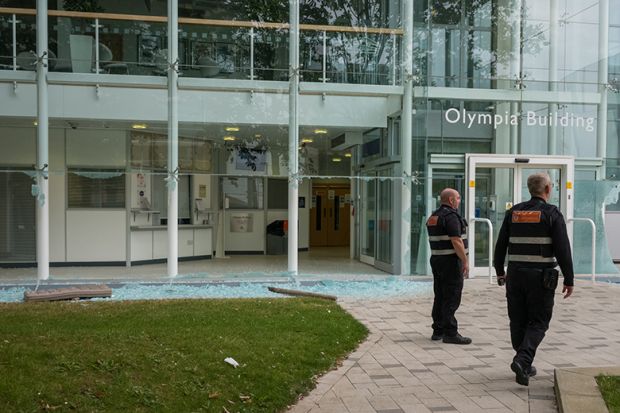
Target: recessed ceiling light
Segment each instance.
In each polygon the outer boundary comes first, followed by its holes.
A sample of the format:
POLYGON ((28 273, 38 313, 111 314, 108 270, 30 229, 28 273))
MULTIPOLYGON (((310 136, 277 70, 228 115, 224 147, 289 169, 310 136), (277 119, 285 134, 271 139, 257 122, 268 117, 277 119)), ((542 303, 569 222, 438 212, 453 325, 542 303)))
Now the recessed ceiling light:
POLYGON ((147 129, 147 124, 141 123, 135 123, 137 124, 133 124, 132 127, 134 129, 147 129))
POLYGON ((33 125, 36 126, 38 126, 38 122, 36 119, 34 122, 33 120, 33 125))
POLYGON ((223 140, 226 141, 234 141, 237 139, 233 136, 224 136, 223 140))
POLYGON ((225 130, 229 132, 235 132, 239 131, 239 127, 226 127, 225 130))
POLYGON ((345 153, 344 156, 348 158, 351 158, 352 156, 352 154, 350 153, 345 153))
POLYGON ((341 158, 339 157, 333 157, 332 160, 332 162, 341 162, 341 158))
POLYGON ((329 132, 325 129, 315 129, 314 132, 316 134, 326 134, 329 132))
POLYGON ((312 143, 313 141, 313 139, 311 138, 304 138, 300 141, 303 143, 312 143))

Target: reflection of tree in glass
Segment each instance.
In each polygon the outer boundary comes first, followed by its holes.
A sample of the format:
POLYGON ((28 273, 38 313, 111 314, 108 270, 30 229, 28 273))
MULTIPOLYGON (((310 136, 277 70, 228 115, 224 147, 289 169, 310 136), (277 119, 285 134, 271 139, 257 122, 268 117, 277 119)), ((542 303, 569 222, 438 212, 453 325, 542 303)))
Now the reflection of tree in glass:
POLYGON ((430 80, 433 74, 429 68, 428 55, 434 55, 440 60, 437 50, 429 50, 434 29, 443 28, 439 25, 457 25, 462 37, 466 40, 467 56, 467 69, 466 77, 471 80, 474 70, 488 70, 488 76, 492 79, 497 79, 499 73, 508 71, 500 69, 509 67, 511 59, 519 57, 513 55, 512 39, 514 24, 520 21, 521 35, 520 43, 516 49, 523 60, 524 55, 535 55, 541 52, 542 48, 548 41, 548 35, 542 23, 534 23, 528 19, 529 7, 524 2, 520 11, 509 5, 500 5, 491 0, 430 0, 428 1, 416 1, 415 19, 416 23, 416 32, 414 38, 414 63, 415 71, 418 76, 418 84, 431 86, 430 80), (483 40, 482 33, 490 33, 490 44, 481 46, 475 43, 483 40))

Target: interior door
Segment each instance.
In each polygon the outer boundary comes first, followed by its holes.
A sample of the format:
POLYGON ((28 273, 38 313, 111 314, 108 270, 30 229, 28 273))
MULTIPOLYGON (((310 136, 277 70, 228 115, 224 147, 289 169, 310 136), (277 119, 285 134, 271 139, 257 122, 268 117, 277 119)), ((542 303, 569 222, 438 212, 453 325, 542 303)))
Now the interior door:
POLYGON ((327 212, 328 208, 327 203, 327 189, 322 187, 313 187, 312 192, 312 204, 310 212, 310 246, 327 246, 328 235, 328 231, 327 229, 329 225, 328 221, 327 212))
POLYGON ((341 186, 323 186, 319 187, 313 187, 313 198, 312 207, 310 213, 310 246, 320 247, 321 246, 348 246, 350 241, 350 218, 351 205, 350 188, 341 186))

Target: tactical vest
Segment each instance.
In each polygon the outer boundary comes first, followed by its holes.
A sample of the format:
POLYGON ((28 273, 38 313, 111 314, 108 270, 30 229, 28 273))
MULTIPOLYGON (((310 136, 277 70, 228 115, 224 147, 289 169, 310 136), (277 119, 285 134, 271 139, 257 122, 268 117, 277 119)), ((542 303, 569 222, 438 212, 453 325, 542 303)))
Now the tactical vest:
POLYGON ((442 205, 429 217, 426 223, 431 251, 431 255, 435 256, 442 255, 455 255, 456 253, 446 229, 445 224, 445 218, 451 214, 455 214, 458 219, 460 224, 461 239, 463 240, 466 254, 468 248, 467 231, 467 223, 455 210, 446 206, 442 205))
POLYGON ((511 215, 508 250, 508 263, 540 268, 551 267, 555 267, 557 264, 554 257, 551 234, 551 214, 555 207, 540 201, 533 204, 529 203, 519 204, 514 207, 510 213, 511 215), (522 208, 528 208, 526 211, 522 208))

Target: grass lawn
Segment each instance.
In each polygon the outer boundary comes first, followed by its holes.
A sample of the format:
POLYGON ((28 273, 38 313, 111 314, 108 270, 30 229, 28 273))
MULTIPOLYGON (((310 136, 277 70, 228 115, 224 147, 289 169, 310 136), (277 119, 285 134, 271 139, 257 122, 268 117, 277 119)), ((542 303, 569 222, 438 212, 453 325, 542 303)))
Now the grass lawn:
POLYGON ((608 376, 600 375, 596 378, 601 393, 610 412, 611 413, 620 413, 620 376, 608 376))
POLYGON ((259 412, 279 412, 295 402, 298 397, 313 388, 315 377, 332 368, 368 334, 366 328, 332 302, 314 299, 278 299, 183 300, 118 302, 73 302, 0 304, 0 412, 43 411, 82 411, 259 412), (223 361, 230 356, 241 365, 236 369, 223 361))

